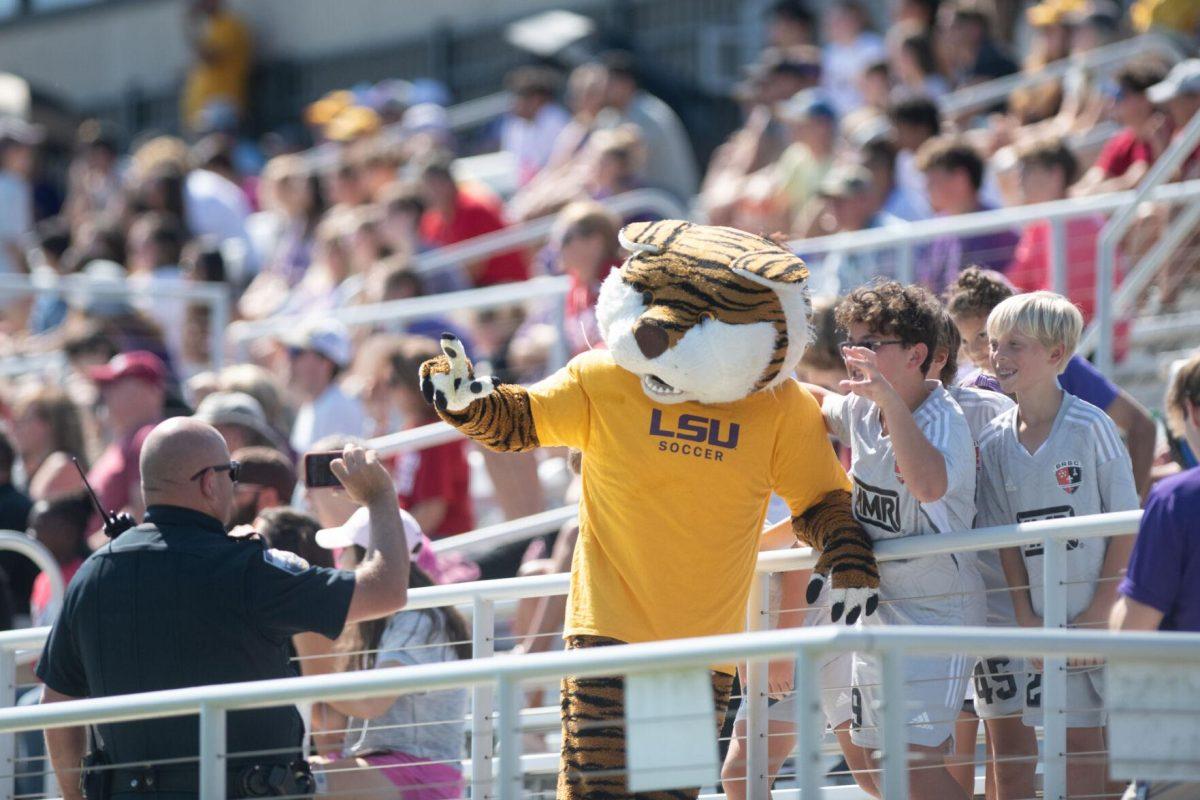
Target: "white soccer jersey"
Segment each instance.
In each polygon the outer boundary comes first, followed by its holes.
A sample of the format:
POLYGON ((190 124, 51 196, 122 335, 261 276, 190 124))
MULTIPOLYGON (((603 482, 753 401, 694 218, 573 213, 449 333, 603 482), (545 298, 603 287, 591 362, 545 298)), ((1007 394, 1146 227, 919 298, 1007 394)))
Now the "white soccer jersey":
POLYGON ((939 383, 912 416, 927 440, 943 455, 949 484, 944 495, 939 501, 922 504, 909 493, 898 471, 890 437, 885 435, 879 409, 868 399, 854 395, 827 394, 822 409, 831 430, 842 442, 850 445, 852 454, 850 474, 853 484, 854 516, 875 540, 970 529, 975 513, 976 460, 972 436, 961 409, 939 383))
MULTIPOLYGON (((1139 508, 1139 500, 1134 483, 1130 458, 1113 422, 1102 410, 1064 391, 1059 411, 1046 441, 1031 455, 1018 439, 1018 408, 1009 409, 990 423, 981 440, 981 463, 978 523, 980 527, 1046 519, 1063 518, 1139 508)), ((1070 621, 1089 606, 1108 544, 1103 538, 1067 542, 1067 614, 1070 621)), ((1043 613, 1044 556, 1041 543, 1022 547, 1023 558, 1029 577, 1033 609, 1039 615, 1043 613)))
MULTIPOLYGON (((976 444, 978 465, 978 445, 987 426, 997 416, 1016 405, 1012 399, 1002 393, 974 387, 954 386, 946 389, 962 410, 976 444)), ((976 563, 987 593, 988 623, 998 625, 1015 625, 1015 615, 997 550, 985 550, 976 552, 976 563)), ((981 479, 977 473, 977 490, 981 479)))

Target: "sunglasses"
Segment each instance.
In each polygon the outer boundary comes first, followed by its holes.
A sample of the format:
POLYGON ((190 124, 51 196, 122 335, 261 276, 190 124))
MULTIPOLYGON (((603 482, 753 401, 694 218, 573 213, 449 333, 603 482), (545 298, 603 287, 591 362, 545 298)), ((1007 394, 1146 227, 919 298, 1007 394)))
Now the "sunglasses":
POLYGON ((209 471, 217 473, 222 472, 228 472, 233 483, 237 484, 240 476, 241 464, 237 461, 231 461, 226 464, 216 465, 203 468, 194 474, 189 480, 195 481, 209 471))
POLYGON ((872 351, 877 352, 879 348, 888 345, 903 345, 904 343, 900 340, 865 340, 861 341, 845 340, 839 343, 839 349, 857 347, 861 347, 872 351))

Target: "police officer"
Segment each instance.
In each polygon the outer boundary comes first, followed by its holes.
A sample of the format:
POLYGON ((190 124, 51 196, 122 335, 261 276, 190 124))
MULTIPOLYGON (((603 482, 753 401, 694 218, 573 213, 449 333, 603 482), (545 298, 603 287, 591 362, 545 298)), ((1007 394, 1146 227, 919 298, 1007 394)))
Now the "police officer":
MULTIPOLYGON (((349 496, 369 510, 373 553, 354 572, 312 567, 294 555, 265 549, 259 541, 228 538, 224 528, 231 516, 238 469, 217 429, 193 419, 179 417, 159 424, 147 437, 140 459, 143 492, 147 508, 144 523, 125 532, 91 556, 73 579, 36 671, 45 684, 42 703, 229 682, 281 678, 296 674, 287 657, 291 635, 309 630, 335 639, 346 623, 390 615, 406 603, 408 554, 393 483, 373 452, 349 445, 332 467, 349 496)), ((199 752, 197 719, 189 717, 97 725, 90 734, 83 728, 47 729, 48 752, 66 800, 131 797, 171 800, 197 797, 198 773, 194 759, 199 752), (115 765, 111 769, 79 771, 86 754, 85 765, 115 765)), ((230 797, 311 794, 311 779, 300 751, 303 724, 294 706, 229 713, 227 729, 230 797)))

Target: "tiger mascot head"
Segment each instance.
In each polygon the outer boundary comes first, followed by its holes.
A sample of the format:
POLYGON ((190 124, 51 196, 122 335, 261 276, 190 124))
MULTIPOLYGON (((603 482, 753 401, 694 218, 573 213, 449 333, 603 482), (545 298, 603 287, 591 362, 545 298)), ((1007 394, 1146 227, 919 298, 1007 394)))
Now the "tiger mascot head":
POLYGON ((631 256, 602 283, 596 310, 600 331, 616 363, 639 377, 643 391, 654 401, 665 404, 686 402, 719 403, 736 401, 752 393, 778 385, 791 375, 809 342, 811 307, 807 283, 808 271, 801 259, 774 241, 731 228, 699 225, 677 220, 628 224, 620 232, 619 241, 631 256))

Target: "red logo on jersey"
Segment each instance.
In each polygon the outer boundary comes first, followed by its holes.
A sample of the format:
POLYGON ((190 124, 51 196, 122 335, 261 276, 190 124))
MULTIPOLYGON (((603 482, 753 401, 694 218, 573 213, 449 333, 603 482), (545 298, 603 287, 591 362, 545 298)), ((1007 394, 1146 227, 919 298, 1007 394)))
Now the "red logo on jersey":
POLYGON ((1072 460, 1057 463, 1055 469, 1055 478, 1058 485, 1063 491, 1069 494, 1073 494, 1080 486, 1082 478, 1082 468, 1080 462, 1072 460))

